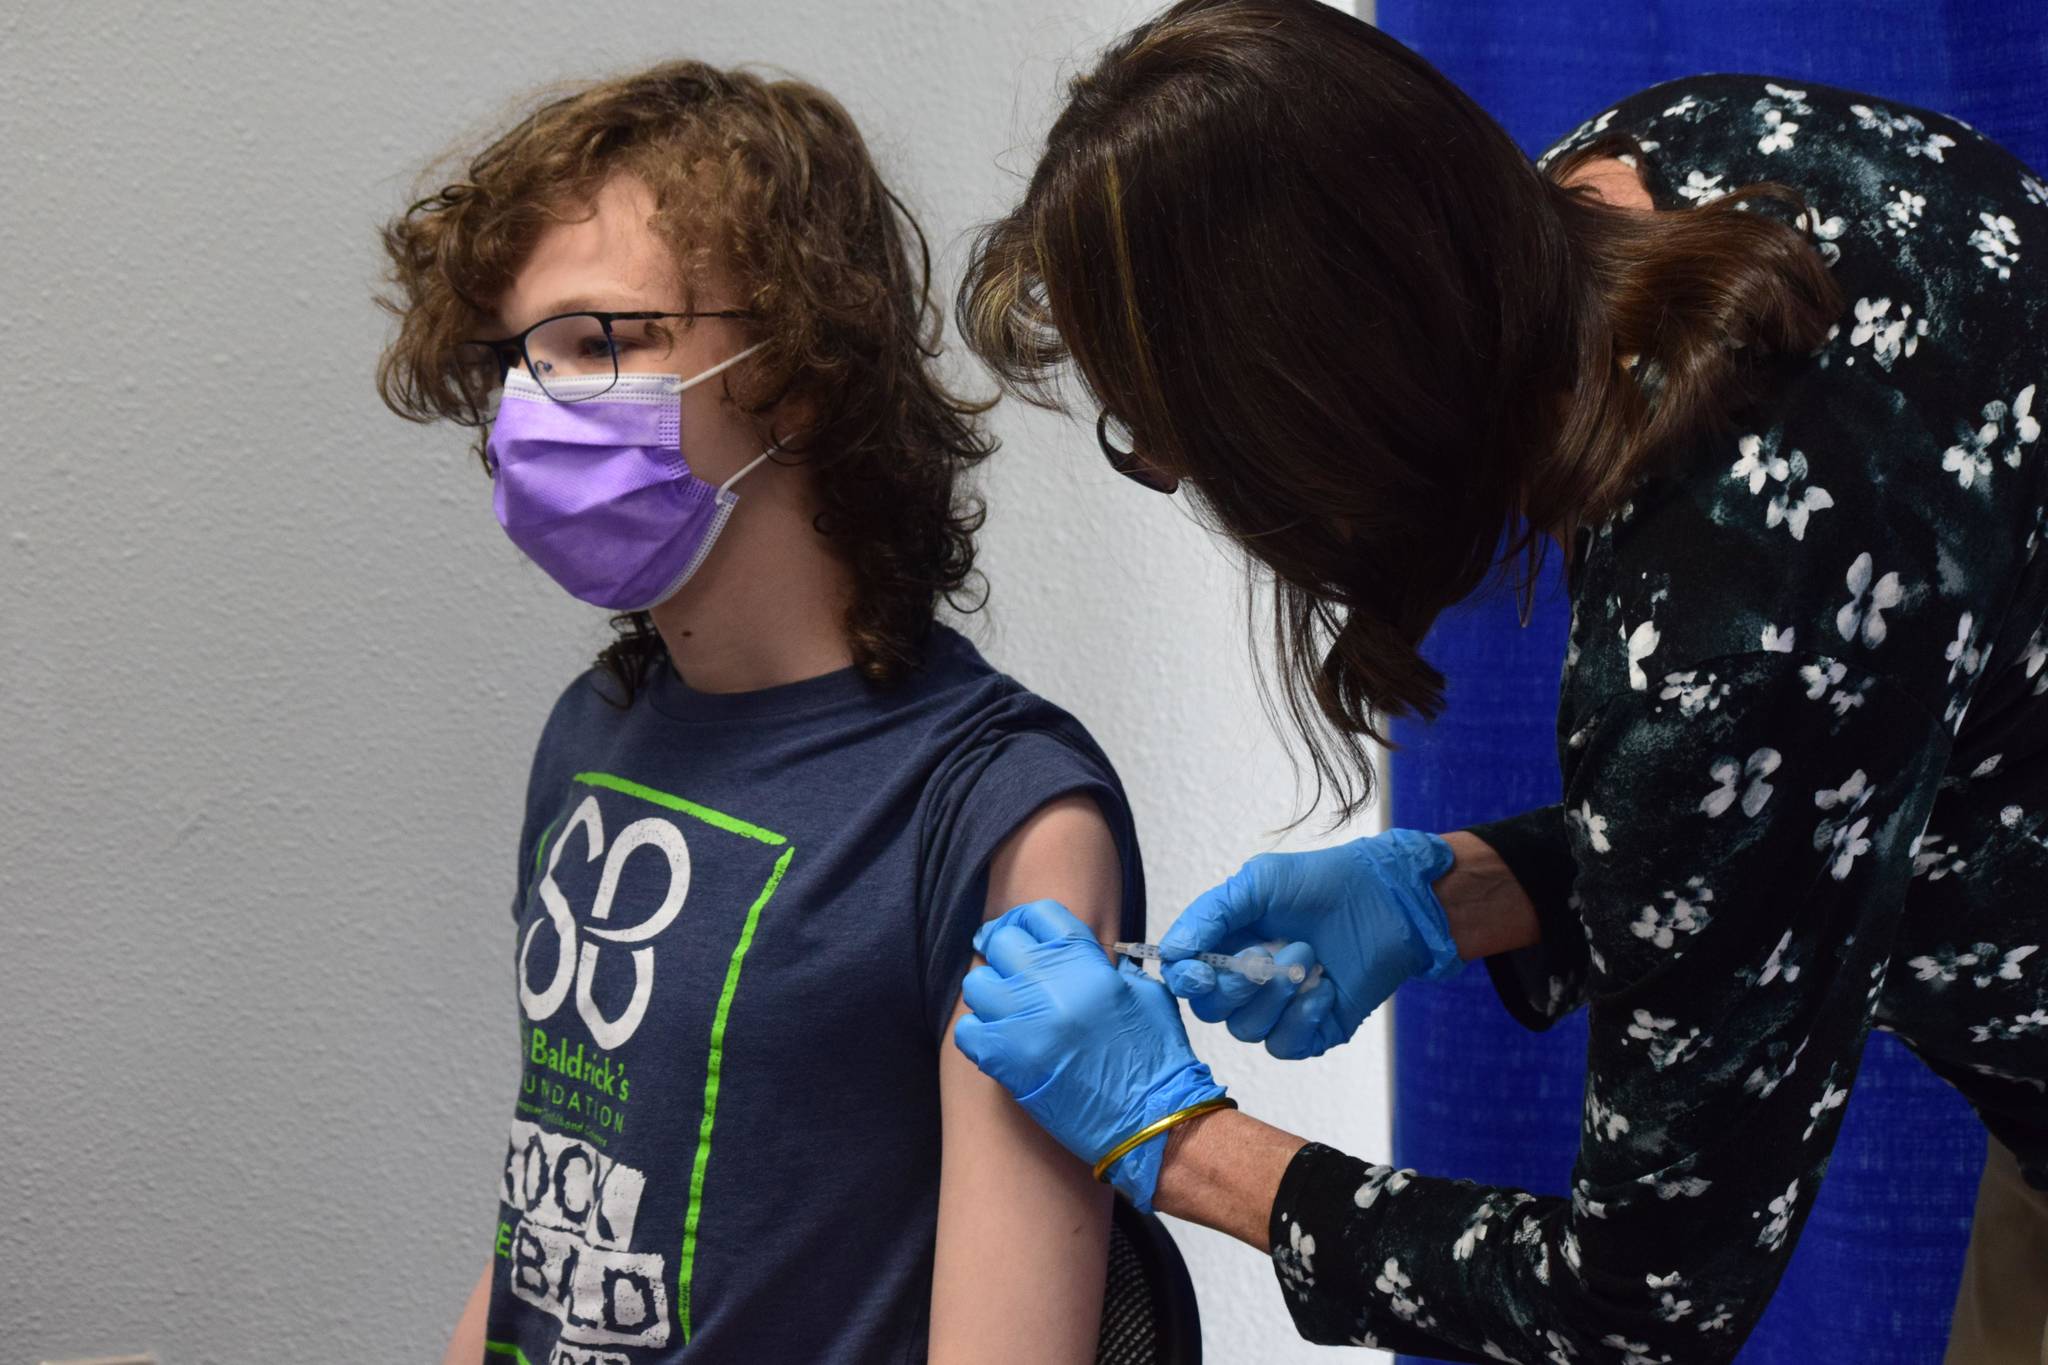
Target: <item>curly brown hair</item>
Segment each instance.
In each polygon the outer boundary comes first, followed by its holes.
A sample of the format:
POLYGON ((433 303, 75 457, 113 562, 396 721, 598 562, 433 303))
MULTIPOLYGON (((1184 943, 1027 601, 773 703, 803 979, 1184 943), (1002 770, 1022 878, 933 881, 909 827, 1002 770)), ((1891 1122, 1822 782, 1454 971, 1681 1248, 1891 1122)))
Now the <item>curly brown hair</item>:
MULTIPOLYGON (((856 667, 874 683, 893 684, 914 668, 940 599, 973 612, 987 597, 973 560, 984 507, 959 489, 960 475, 997 448, 979 419, 993 403, 954 395, 933 372, 944 314, 930 302, 930 246, 906 207, 881 179, 857 127, 837 100, 804 82, 679 60, 554 93, 475 154, 452 153, 427 168, 427 186, 458 165, 458 177, 420 198, 381 229, 391 291, 377 299, 400 323, 379 361, 378 391, 391 410, 413 421, 447 420, 478 429, 474 450, 488 472, 483 395, 468 391, 457 348, 491 325, 492 310, 547 224, 587 212, 601 186, 618 174, 638 177, 654 194, 653 226, 673 253, 686 309, 695 307, 693 281, 712 262, 730 279, 761 348, 733 387, 773 441, 810 464, 821 509, 814 524, 852 571, 853 593, 844 625, 856 667)), ((628 702, 665 647, 645 611, 613 616, 617 637, 597 658, 628 702)))

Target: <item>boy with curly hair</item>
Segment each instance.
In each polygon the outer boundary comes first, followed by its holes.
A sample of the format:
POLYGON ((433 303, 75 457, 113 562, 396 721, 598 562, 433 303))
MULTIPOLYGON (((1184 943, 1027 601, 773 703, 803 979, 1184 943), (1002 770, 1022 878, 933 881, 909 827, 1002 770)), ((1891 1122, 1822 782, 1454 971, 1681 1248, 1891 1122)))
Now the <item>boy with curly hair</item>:
POLYGON ((448 1357, 636 1365, 676 1360, 1092 1360, 1108 1236, 1108 1193, 945 1041, 980 923, 1025 900, 1058 898, 1108 938, 1140 936, 1142 880, 1129 811, 1110 763, 1074 719, 989 667, 934 611, 969 591, 980 508, 959 491, 960 475, 994 450, 977 405, 950 394, 932 372, 938 329, 922 235, 881 179, 845 110, 807 84, 675 61, 545 102, 384 228, 399 331, 381 360, 379 391, 402 416, 472 426, 500 524, 565 591, 611 612, 619 636, 555 704, 532 762, 513 903, 522 1080, 500 1174, 493 1249, 448 1357))

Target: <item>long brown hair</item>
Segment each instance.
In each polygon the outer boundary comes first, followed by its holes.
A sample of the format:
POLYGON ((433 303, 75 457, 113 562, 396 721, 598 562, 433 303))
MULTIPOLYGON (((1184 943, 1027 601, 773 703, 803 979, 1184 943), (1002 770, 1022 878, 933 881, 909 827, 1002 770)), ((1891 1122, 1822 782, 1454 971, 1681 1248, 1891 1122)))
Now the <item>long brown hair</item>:
MULTIPOLYGON (((475 449, 483 461, 486 434, 454 362, 457 344, 484 334, 491 304, 509 284, 547 222, 584 211, 606 179, 623 172, 644 179, 656 197, 655 227, 671 246, 687 297, 696 264, 715 260, 732 280, 762 347, 732 385, 775 441, 812 465, 821 509, 816 525, 851 569, 855 587, 845 626, 855 663, 873 682, 894 682, 912 667, 941 597, 966 611, 979 605, 974 542, 983 508, 958 490, 959 475, 996 448, 978 419, 991 404, 954 396, 934 373, 943 310, 930 305, 930 254, 921 229, 879 175, 852 119, 829 94, 802 82, 680 60, 554 95, 469 158, 456 178, 421 198, 382 228, 392 292, 378 301, 399 319, 399 332, 379 361, 378 390, 391 409, 418 422, 444 419, 479 427, 475 449)), ((663 653, 660 638, 645 612, 613 617, 617 638, 597 660, 630 699, 646 668, 663 653)))
POLYGON ((957 303, 961 331, 1013 393, 1058 408, 1069 360, 1090 398, 1129 430, 1140 458, 1191 481, 1201 510, 1272 574, 1273 631, 1286 712, 1307 745, 1317 785, 1352 815, 1372 794, 1363 735, 1385 742, 1384 716, 1437 714, 1444 680, 1417 649, 1438 613, 1517 563, 1528 593, 1548 535, 1604 520, 1673 441, 1731 406, 1763 355, 1808 352, 1820 343, 1841 302, 1823 262, 1799 230, 1743 207, 1800 198, 1782 186, 1756 185, 1689 212, 1633 213, 1559 184, 1585 156, 1540 173, 1496 122, 1417 54, 1318 0, 1185 0, 1113 43, 1093 67, 1074 78, 1021 204, 979 232, 957 303), (1617 360, 1640 357, 1636 380, 1617 360))

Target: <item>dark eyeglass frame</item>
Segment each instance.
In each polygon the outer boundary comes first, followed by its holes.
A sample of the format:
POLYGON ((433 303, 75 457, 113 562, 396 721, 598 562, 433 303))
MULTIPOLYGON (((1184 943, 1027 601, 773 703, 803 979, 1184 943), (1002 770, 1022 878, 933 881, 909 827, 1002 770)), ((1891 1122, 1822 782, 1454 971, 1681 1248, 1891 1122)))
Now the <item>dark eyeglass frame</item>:
POLYGON ((1099 414, 1096 426, 1098 445, 1111 466, 1116 472, 1153 491, 1170 495, 1177 491, 1179 478, 1166 474, 1138 459, 1135 448, 1129 450, 1118 449, 1109 439, 1108 432, 1109 413, 1105 410, 1099 414))
MULTIPOLYGON (((613 380, 618 379, 617 344, 613 335, 613 325, 618 322, 710 318, 751 318, 757 315, 749 309, 729 309, 676 311, 607 311, 575 309, 542 318, 518 334, 500 339, 476 339, 460 343, 464 346, 489 348, 498 362, 498 381, 501 386, 514 364, 523 364, 530 375, 545 388, 546 381, 540 378, 527 351, 527 339, 536 330, 566 318, 587 317, 597 320, 602 328, 613 359, 613 380)), ((609 389, 567 399, 555 398, 557 402, 574 403, 597 397, 609 389)))

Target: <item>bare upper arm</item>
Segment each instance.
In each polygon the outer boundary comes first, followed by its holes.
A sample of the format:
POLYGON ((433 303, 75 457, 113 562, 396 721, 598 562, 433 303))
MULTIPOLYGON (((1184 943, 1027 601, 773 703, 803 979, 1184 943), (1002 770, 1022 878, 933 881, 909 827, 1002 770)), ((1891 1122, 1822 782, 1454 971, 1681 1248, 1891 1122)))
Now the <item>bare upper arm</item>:
MULTIPOLYGON (((1110 1191, 1093 1181, 1088 1167, 1054 1143, 995 1082, 984 1076, 953 1046, 949 1028, 939 1062, 944 1133, 938 1239, 933 1283, 930 1352, 932 1364, 991 1359, 1048 1365, 1079 1365, 1094 1359, 1106 1269, 1110 1191)), ((1123 870, 1108 823, 1092 797, 1058 797, 1035 812, 1001 845, 989 866, 985 919, 1032 899, 1057 899, 1108 941, 1116 937, 1122 906, 1123 870)), ((965 1010, 956 999, 953 1019, 965 1010)))

